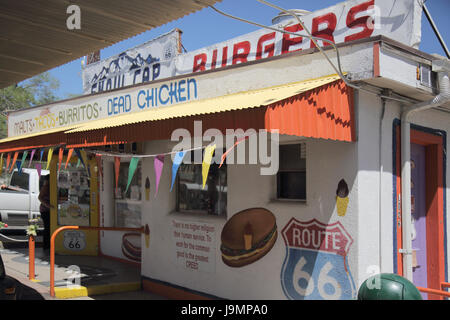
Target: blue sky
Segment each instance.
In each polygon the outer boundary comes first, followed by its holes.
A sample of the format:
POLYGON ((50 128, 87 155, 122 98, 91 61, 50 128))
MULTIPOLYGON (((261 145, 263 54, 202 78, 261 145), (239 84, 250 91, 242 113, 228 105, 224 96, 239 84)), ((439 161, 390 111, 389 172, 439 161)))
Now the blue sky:
MULTIPOLYGON (((183 30, 182 42, 187 51, 191 51, 248 33, 258 29, 254 26, 227 18, 208 8, 200 11, 118 43, 102 50, 101 55, 102 59, 112 56, 167 32, 175 28, 183 30)), ((273 17, 277 15, 277 11, 254 0, 223 0, 215 6, 225 12, 263 24, 270 25, 273 17)), ((56 94, 62 99, 66 98, 68 94, 82 94, 81 59, 78 59, 50 71, 60 82, 60 88, 56 94)), ((427 0, 426 4, 448 47, 450 47, 450 20, 448 15, 450 11, 450 0, 427 0)), ((313 11, 331 6, 342 1, 336 0, 270 0, 275 4, 286 9, 302 9, 313 11)), ((446 56, 431 28, 424 14, 422 20, 422 40, 420 49, 428 53, 436 53, 446 56)))

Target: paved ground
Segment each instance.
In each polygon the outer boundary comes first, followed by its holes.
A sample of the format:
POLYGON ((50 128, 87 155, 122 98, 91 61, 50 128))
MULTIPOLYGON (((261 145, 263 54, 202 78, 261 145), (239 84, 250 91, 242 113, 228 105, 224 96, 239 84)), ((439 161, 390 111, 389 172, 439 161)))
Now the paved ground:
POLYGON ((156 295, 152 293, 141 290, 142 291, 136 291, 119 293, 115 293, 103 295, 99 295, 88 297, 74 298, 69 300, 167 300, 166 298, 156 295))
MULTIPOLYGON (((141 281, 140 268, 132 265, 103 257, 81 256, 68 256, 56 255, 55 260, 55 287, 65 288, 71 276, 72 265, 80 269, 80 285, 86 287, 92 287, 106 285, 128 283, 135 283, 141 281)), ((39 247, 36 249, 35 270, 36 283, 28 279, 28 268, 29 264, 27 247, 23 244, 18 243, 11 245, 7 243, 3 243, 3 248, 0 246, 0 251, 6 270, 6 274, 16 279, 23 284, 23 300, 55 300, 49 295, 50 274, 49 253, 39 247)), ((87 297, 73 298, 73 300, 161 300, 165 298, 143 291, 132 291, 119 293, 105 294, 87 297)))

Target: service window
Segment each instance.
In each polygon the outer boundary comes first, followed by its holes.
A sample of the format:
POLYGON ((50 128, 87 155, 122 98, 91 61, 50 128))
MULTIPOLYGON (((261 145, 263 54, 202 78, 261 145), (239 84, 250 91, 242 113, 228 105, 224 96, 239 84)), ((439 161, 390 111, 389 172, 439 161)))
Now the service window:
POLYGON ((294 144, 280 145, 279 162, 280 160, 279 170, 277 174, 277 199, 303 200, 306 201, 306 145, 302 143, 300 144, 294 144))
POLYGON ((226 216, 227 204, 227 167, 225 162, 220 169, 218 164, 212 163, 210 166, 209 173, 203 190, 202 169, 202 162, 194 163, 194 152, 201 152, 202 150, 198 151, 190 152, 190 156, 186 154, 183 162, 178 169, 177 186, 177 201, 176 208, 178 212, 187 213, 196 213, 220 216, 226 216), (191 159, 190 163, 184 163, 186 159, 191 159))
POLYGON ((128 179, 128 174, 129 162, 121 162, 118 183, 118 188, 115 189, 114 199, 115 203, 115 227, 123 227, 136 228, 141 227, 141 202, 142 198, 141 191, 141 161, 139 161, 138 165, 127 191, 126 190, 128 179))

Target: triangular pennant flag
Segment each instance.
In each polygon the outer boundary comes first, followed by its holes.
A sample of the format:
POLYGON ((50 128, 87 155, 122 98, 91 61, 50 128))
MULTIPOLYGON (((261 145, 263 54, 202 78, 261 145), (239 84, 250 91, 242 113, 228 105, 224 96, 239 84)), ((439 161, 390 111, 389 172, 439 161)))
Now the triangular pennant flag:
POLYGON ((79 167, 81 163, 81 159, 79 158, 78 157, 76 168, 78 168, 79 167))
POLYGON ((215 143, 214 145, 208 145, 205 149, 202 165, 202 173, 203 185, 202 189, 204 189, 206 183, 213 154, 216 147, 215 143))
POLYGON ((246 136, 242 138, 237 140, 237 142, 231 147, 222 155, 221 160, 219 167, 220 168, 223 164, 228 153, 232 151, 237 145, 248 138, 250 136, 246 136))
POLYGON ((8 153, 7 158, 5 170, 7 173, 10 164, 11 158, 11 153, 8 153))
POLYGON ((118 186, 119 175, 120 165, 120 157, 114 157, 114 161, 115 175, 115 187, 117 190, 118 186))
POLYGON ((65 165, 65 169, 67 169, 68 164, 70 160, 74 150, 73 148, 70 148, 68 152, 67 159, 65 165))
POLYGON ((128 179, 127 186, 125 192, 126 193, 128 189, 133 177, 136 170, 138 164, 139 158, 133 157, 130 161, 129 169, 128 174, 128 179))
MULTIPOLYGON (((80 164, 80 161, 83 165, 84 167, 84 160, 82 158, 80 151, 80 149, 76 149, 74 150, 78 158, 80 164)), ((78 168, 78 165, 77 166, 78 168)))
POLYGON ((58 163, 58 172, 61 168, 61 165, 63 157, 64 152, 64 148, 62 147, 59 148, 58 163))
MULTIPOLYGON (((76 149, 75 148, 75 152, 79 160, 83 166, 87 171, 89 176, 90 176, 90 170, 88 170, 86 163, 86 158, 82 157, 85 155, 85 151, 84 150, 76 149)), ((79 162, 77 165, 78 168, 79 164, 79 162)))
POLYGON ((97 167, 99 171, 99 173, 102 177, 102 161, 101 156, 100 154, 96 154, 96 157, 97 167))
POLYGON ((51 160, 53 153, 53 148, 49 148, 47 156, 47 163, 46 170, 48 170, 51 162, 51 160))
POLYGON ((16 163, 18 155, 18 152, 15 152, 12 163, 10 169, 10 173, 13 171, 15 163, 16 163))
POLYGON ((42 162, 42 160, 45 149, 41 149, 40 154, 40 160, 38 161, 42 162))
POLYGON ((154 160, 154 167, 156 179, 155 190, 155 199, 158 192, 158 189, 164 162, 164 155, 157 155, 154 160))
POLYGON ((17 160, 16 162, 16 166, 18 170, 19 175, 21 172, 22 161, 21 160, 17 160))
POLYGON ((178 169, 181 164, 186 153, 186 151, 181 151, 177 153, 176 154, 174 158, 172 169, 172 178, 170 191, 172 191, 174 183, 178 169))
POLYGON ((41 177, 42 164, 39 162, 35 164, 35 166, 37 170, 39 178, 41 177))
POLYGON ((30 167, 32 163, 33 158, 36 151, 36 149, 33 149, 30 156, 30 159, 28 167, 30 167))
POLYGON ((3 169, 3 152, 0 156, 0 175, 2 173, 3 169))
POLYGON ((28 151, 24 151, 23 154, 20 164, 20 166, 18 166, 18 171, 21 172, 22 167, 26 160, 27 154, 28 156, 28 151))

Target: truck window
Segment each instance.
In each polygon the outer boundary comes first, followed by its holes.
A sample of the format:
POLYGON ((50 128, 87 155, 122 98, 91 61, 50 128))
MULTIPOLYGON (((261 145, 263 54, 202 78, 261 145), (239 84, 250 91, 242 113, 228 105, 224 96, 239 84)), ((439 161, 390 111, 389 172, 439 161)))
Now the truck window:
POLYGON ((20 174, 16 171, 14 171, 12 176, 10 184, 10 186, 17 187, 27 191, 29 190, 29 174, 24 172, 20 173, 20 174))

